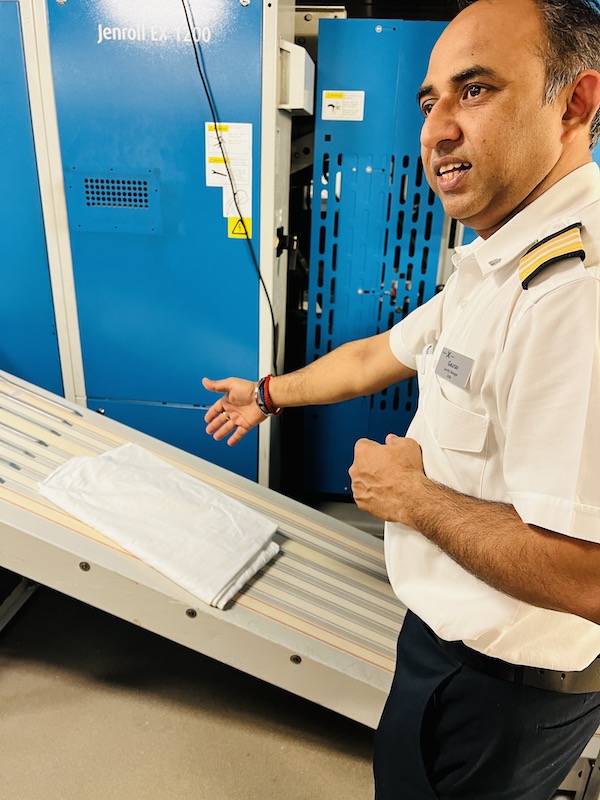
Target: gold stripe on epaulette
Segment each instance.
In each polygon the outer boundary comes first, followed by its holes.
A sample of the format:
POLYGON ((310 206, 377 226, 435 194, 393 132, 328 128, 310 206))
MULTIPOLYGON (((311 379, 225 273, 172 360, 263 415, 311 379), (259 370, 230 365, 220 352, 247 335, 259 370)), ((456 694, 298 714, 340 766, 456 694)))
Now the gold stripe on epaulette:
POLYGON ((543 239, 535 244, 521 259, 519 263, 519 274, 523 289, 527 289, 531 280, 549 265, 564 259, 578 256, 583 260, 585 256, 580 230, 582 223, 574 223, 574 224, 543 239))

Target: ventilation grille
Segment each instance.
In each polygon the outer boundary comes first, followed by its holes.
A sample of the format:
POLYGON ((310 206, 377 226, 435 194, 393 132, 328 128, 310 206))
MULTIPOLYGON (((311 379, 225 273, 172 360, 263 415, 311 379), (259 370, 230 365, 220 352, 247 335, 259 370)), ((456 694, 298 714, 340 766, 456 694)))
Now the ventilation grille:
POLYGON ((85 177, 84 182, 85 200, 87 207, 112 208, 149 208, 149 188, 147 180, 139 180, 112 178, 99 178, 85 177))
POLYGON ((67 195, 70 224, 73 232, 87 232, 154 235, 162 233, 162 219, 160 197, 160 173, 158 169, 149 169, 137 171, 118 171, 112 167, 102 172, 83 168, 72 167, 65 172, 67 195))

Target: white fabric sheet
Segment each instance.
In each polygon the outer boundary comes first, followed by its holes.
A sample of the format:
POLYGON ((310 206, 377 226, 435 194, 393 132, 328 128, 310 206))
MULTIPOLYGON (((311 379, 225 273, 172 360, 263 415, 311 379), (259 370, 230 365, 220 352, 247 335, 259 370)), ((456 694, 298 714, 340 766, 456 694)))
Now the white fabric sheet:
POLYGON ((128 443, 96 457, 75 457, 64 463, 39 484, 40 493, 61 508, 92 527, 206 603, 222 609, 250 578, 278 553, 279 547, 272 539, 277 527, 274 522, 226 495, 168 464, 138 445, 128 443))

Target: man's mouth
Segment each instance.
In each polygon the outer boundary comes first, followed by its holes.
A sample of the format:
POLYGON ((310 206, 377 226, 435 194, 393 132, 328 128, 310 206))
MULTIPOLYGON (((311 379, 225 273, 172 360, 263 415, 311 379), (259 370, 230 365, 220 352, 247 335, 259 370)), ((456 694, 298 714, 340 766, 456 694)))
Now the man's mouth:
POLYGON ((470 169, 472 165, 468 162, 457 162, 453 163, 449 163, 442 166, 437 170, 437 174, 442 184, 449 183, 459 176, 462 173, 470 169))

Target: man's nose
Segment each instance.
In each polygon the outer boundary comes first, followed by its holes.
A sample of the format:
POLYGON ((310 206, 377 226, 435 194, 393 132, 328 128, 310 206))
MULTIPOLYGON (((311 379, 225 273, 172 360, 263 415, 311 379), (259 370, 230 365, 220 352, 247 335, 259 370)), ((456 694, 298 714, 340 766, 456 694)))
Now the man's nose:
POLYGON ((455 142, 459 140, 462 134, 461 129, 458 123, 452 106, 441 99, 434 103, 423 123, 420 140, 423 147, 429 149, 434 150, 438 148, 440 144, 446 141, 451 142, 455 142))

